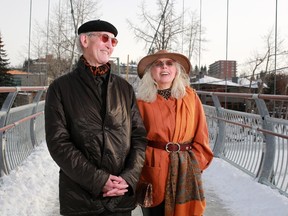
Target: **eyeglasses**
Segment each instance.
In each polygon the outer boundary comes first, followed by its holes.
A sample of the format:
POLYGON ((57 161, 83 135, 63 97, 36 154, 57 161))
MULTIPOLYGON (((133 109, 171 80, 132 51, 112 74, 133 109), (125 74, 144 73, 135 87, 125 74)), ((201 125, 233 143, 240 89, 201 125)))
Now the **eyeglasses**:
POLYGON ((89 33, 86 35, 91 36, 96 36, 100 37, 101 41, 104 43, 108 42, 109 39, 111 39, 111 43, 114 48, 117 44, 118 42, 118 40, 114 37, 110 37, 110 36, 106 34, 96 33, 89 33))
POLYGON ((174 65, 175 61, 173 60, 169 60, 163 61, 157 60, 159 61, 155 61, 153 64, 153 66, 161 68, 164 67, 165 64, 167 67, 170 67, 174 65))

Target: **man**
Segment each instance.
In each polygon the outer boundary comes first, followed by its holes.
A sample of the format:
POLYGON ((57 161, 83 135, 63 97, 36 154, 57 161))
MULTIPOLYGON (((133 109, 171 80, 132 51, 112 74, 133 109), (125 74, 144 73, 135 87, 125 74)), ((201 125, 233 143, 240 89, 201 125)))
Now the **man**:
POLYGON ((47 146, 52 157, 60 168, 59 190, 60 208, 60 214, 65 215, 107 215, 128 216, 135 207, 135 191, 144 161, 146 144, 146 131, 140 116, 132 86, 119 76, 112 74, 109 59, 117 43, 116 37, 118 33, 117 29, 111 24, 102 20, 93 20, 83 24, 78 30, 79 43, 82 53, 75 70, 55 80, 49 87, 46 98, 45 111, 45 125, 47 146))

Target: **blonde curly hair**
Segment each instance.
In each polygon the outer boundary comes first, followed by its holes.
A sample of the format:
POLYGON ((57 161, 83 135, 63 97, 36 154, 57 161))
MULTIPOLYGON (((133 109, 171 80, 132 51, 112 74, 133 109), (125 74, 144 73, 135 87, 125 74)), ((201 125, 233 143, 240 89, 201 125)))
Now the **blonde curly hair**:
MULTIPOLYGON (((157 97, 158 84, 156 82, 152 77, 151 72, 152 64, 146 68, 143 77, 140 81, 140 84, 138 88, 137 95, 137 99, 142 100, 148 102, 153 102, 155 101, 157 97)), ((191 85, 190 84, 190 79, 183 66, 177 62, 176 63, 176 74, 171 87, 171 96, 174 98, 178 99, 183 98, 186 94, 186 87, 191 85)))

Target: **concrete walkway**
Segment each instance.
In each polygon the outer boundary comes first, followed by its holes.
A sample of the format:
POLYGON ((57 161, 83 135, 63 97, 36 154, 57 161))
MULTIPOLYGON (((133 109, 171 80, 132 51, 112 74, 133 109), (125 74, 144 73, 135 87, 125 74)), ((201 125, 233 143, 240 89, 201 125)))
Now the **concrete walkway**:
MULTIPOLYGON (((204 213, 204 216, 233 216, 233 215, 224 205, 222 201, 214 192, 215 191, 207 190, 206 188, 206 193, 205 191, 207 204, 205 215, 204 213)), ((142 208, 138 207, 132 212, 132 216, 143 216, 142 213, 141 209, 142 208)))
POLYGON ((218 197, 216 193, 210 189, 210 190, 206 188, 205 192, 206 196, 207 205, 206 206, 206 210, 204 216, 233 216, 233 215, 225 205, 224 207, 223 201, 218 197))

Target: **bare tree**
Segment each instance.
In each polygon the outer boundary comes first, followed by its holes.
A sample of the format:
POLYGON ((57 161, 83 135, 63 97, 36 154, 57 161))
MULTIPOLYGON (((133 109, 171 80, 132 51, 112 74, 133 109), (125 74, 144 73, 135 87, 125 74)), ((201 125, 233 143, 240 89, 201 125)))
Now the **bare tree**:
POLYGON ((55 56, 57 60, 63 58, 67 61, 68 65, 63 68, 67 69, 71 69, 73 64, 75 60, 76 46, 76 42, 77 30, 80 24, 91 17, 91 15, 96 13, 97 4, 91 0, 84 0, 80 1, 74 0, 67 0, 61 4, 55 9, 54 16, 51 22, 49 44, 51 44, 52 52, 55 56))
MULTIPOLYGON (((200 22, 198 18, 195 14, 191 13, 193 14, 190 13, 189 18, 190 16, 190 21, 186 26, 184 30, 184 42, 182 43, 186 44, 184 48, 185 53, 186 52, 189 59, 192 60, 193 56, 194 56, 198 55, 200 51, 199 48, 200 47, 199 44, 205 42, 205 39, 198 37, 201 35, 199 34, 204 35, 205 31, 206 30, 202 27, 200 25, 200 22), (200 27, 202 29, 200 33, 200 27)), ((198 66, 201 67, 201 65, 198 66)))
POLYGON ((146 50, 147 49, 147 53, 153 53, 158 50, 165 49, 179 52, 181 48, 182 37, 182 33, 185 33, 185 47, 188 47, 184 50, 188 53, 187 56, 192 57, 192 52, 196 50, 196 38, 199 32, 196 28, 199 28, 199 21, 192 18, 186 26, 183 26, 182 20, 184 15, 184 13, 177 15, 175 8, 175 0, 155 0, 158 8, 156 14, 151 14, 148 10, 144 0, 142 3, 141 7, 141 13, 139 16, 141 25, 134 25, 132 21, 127 20, 130 27, 133 31, 137 40, 144 41, 146 50))
MULTIPOLYGON (((275 65, 275 46, 274 42, 273 31, 271 31, 264 37, 265 45, 264 52, 255 54, 252 58, 249 59, 247 64, 250 66, 251 75, 250 78, 250 83, 249 88, 251 93, 251 89, 252 81, 256 79, 256 74, 260 74, 261 72, 261 81, 258 88, 258 93, 262 93, 263 89, 267 76, 271 74, 271 73, 275 73, 275 70, 273 69, 275 65)), ((282 45, 284 41, 285 40, 278 40, 277 49, 278 56, 284 56, 285 53, 287 58, 287 53, 282 49, 282 45)))
MULTIPOLYGON (((282 81, 280 75, 276 74, 275 67, 275 41, 273 31, 271 31, 264 37, 265 45, 264 52, 255 54, 254 57, 250 58, 248 63, 247 63, 250 67, 250 86, 249 84, 250 93, 252 93, 252 83, 256 78, 257 75, 260 79, 258 83, 258 88, 257 93, 262 94, 264 91, 264 85, 268 84, 270 91, 273 94, 271 91, 275 88, 274 84, 275 79, 279 79, 277 82, 277 87, 282 87, 285 89, 287 82, 283 81, 282 83, 279 81, 282 81), (271 81, 272 78, 272 83, 271 81)), ((287 61, 288 54, 287 51, 283 51, 284 40, 278 40, 276 53, 277 57, 282 57, 279 65, 277 68, 281 67, 283 65, 280 63, 287 61)), ((255 109, 255 104, 248 100, 246 107, 247 111, 255 109)), ((268 105, 269 110, 274 113, 276 108, 275 103, 268 105)), ((284 107, 283 104, 277 103, 278 108, 284 107)), ((285 90, 281 91, 285 94, 285 90)), ((286 78, 287 76, 282 76, 286 78)))
POLYGON ((85 21, 91 19, 95 19, 96 12, 98 7, 98 2, 91 0, 84 0, 80 1, 76 0, 67 0, 63 1, 59 1, 58 5, 54 5, 54 8, 51 9, 51 17, 49 23, 49 30, 48 35, 47 32, 47 25, 42 27, 39 23, 36 28, 36 33, 37 37, 32 43, 34 54, 38 58, 42 57, 46 55, 46 62, 48 63, 47 72, 50 79, 54 79, 59 76, 66 73, 71 70, 79 56, 77 50, 76 44, 77 34, 77 30, 80 25, 85 21), (48 49, 44 49, 48 43, 49 44, 48 49), (47 35, 49 36, 47 42, 47 35))

